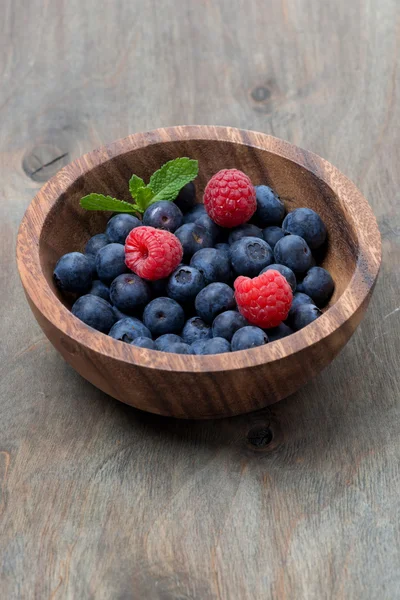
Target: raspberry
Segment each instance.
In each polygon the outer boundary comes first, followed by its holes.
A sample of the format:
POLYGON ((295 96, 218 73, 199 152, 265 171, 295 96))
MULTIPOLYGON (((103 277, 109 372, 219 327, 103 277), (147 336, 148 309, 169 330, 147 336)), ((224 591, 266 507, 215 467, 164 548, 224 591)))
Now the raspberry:
POLYGON ((125 244, 125 261, 127 266, 136 274, 145 279, 153 281, 165 278, 174 271, 181 261, 183 254, 182 245, 176 236, 168 231, 161 230, 146 226, 141 226, 132 230, 127 237, 125 244))
POLYGON ((262 328, 269 328, 276 327, 287 318, 291 305, 293 296, 291 288, 287 281, 278 271, 273 270, 269 270, 252 279, 241 276, 236 279, 234 283, 235 291, 235 296, 239 311, 251 324, 256 325, 262 328))
POLYGON ((210 180, 207 185, 204 194, 204 204, 208 214, 214 222, 223 227, 231 228, 244 223, 248 221, 255 212, 257 207, 255 189, 247 175, 236 169, 224 169, 215 174, 210 180))

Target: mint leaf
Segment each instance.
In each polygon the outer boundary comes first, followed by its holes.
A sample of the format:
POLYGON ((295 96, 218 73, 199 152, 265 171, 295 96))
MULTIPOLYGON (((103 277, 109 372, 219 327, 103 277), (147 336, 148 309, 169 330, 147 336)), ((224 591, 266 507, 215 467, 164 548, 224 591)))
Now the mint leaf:
POLYGON ((136 205, 108 196, 100 194, 92 193, 80 199, 80 205, 87 210, 100 210, 117 212, 128 213, 133 213, 138 211, 139 207, 136 205))
POLYGON ((129 188, 131 195, 135 200, 139 189, 146 186, 143 179, 135 175, 132 175, 131 179, 129 181, 129 188))
POLYGON ((152 203, 152 199, 154 195, 153 191, 147 186, 137 189, 136 201, 138 208, 141 213, 144 213, 147 207, 152 203))
POLYGON ((151 200, 151 204, 161 200, 173 201, 177 196, 182 187, 194 179, 198 173, 198 161, 190 159, 185 157, 181 157, 170 161, 166 163, 157 171, 152 175, 148 187, 153 191, 153 196, 151 200))

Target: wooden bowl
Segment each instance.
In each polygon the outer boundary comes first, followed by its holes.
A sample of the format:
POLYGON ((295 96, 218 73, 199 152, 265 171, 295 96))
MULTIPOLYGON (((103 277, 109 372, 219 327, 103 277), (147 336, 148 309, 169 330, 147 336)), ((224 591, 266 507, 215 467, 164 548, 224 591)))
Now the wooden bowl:
POLYGON ((325 367, 348 341, 364 314, 377 278, 381 259, 381 242, 376 220, 367 202, 352 182, 324 159, 276 138, 260 133, 221 127, 191 126, 171 128, 136 134, 96 150, 71 163, 45 184, 28 207, 19 231, 17 246, 17 258, 20 275, 29 304, 39 324, 53 345, 81 375, 103 391, 123 402, 150 412, 183 418, 210 418, 234 415, 258 409, 292 394, 325 367), (199 160, 200 174, 196 181, 197 201, 201 203, 203 190, 208 179, 220 169, 237 167, 247 173, 255 184, 266 183, 275 189, 284 201, 288 210, 298 207, 310 207, 320 214, 327 227, 329 239, 323 265, 331 272, 336 285, 334 295, 324 314, 315 322, 287 338, 254 349, 228 354, 208 356, 173 355, 130 346, 91 329, 72 315, 67 304, 54 285, 51 274, 57 260, 63 253, 83 249, 89 237, 104 230, 109 214, 83 211, 79 205, 80 198, 93 191, 129 200, 128 181, 133 172, 145 179, 165 162, 181 155, 199 160))

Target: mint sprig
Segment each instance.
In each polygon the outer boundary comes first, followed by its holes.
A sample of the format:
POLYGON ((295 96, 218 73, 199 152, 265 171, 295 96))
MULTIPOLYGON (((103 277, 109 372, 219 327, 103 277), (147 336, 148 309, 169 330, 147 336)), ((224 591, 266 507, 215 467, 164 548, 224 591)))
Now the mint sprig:
POLYGON ((180 157, 166 163, 152 175, 148 185, 145 184, 143 179, 133 174, 129 182, 129 190, 135 203, 128 202, 100 194, 93 193, 81 198, 80 205, 87 210, 101 210, 126 213, 139 213, 143 214, 150 205, 161 200, 170 201, 175 200, 182 188, 196 177, 198 173, 198 161, 190 159, 186 157, 180 157))

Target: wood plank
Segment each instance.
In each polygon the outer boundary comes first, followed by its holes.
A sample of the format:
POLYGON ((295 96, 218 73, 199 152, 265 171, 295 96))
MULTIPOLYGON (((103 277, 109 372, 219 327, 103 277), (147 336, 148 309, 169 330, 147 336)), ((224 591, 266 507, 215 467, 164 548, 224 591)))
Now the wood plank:
POLYGON ((141 2, 116 0, 101 6, 92 0, 17 3, 3 0, 1 25, 0 252, 1 269, 0 298, 0 565, 2 598, 78 598, 249 599, 399 598, 399 394, 400 316, 398 292, 400 282, 399 145, 398 65, 399 7, 396 0, 322 3, 317 0, 255 0, 244 5, 238 0, 141 2), (95 147, 130 133, 179 123, 224 124, 258 130, 276 135, 324 156, 355 181, 370 202, 379 221, 383 242, 383 267, 367 316, 344 351, 317 379, 290 398, 259 413, 218 421, 186 423, 147 415, 112 400, 85 382, 63 362, 44 338, 28 309, 16 272, 14 254, 16 231, 26 206, 41 184, 26 174, 68 152, 68 161, 95 147), (256 452, 246 443, 249 430, 271 429, 273 441, 256 452))

